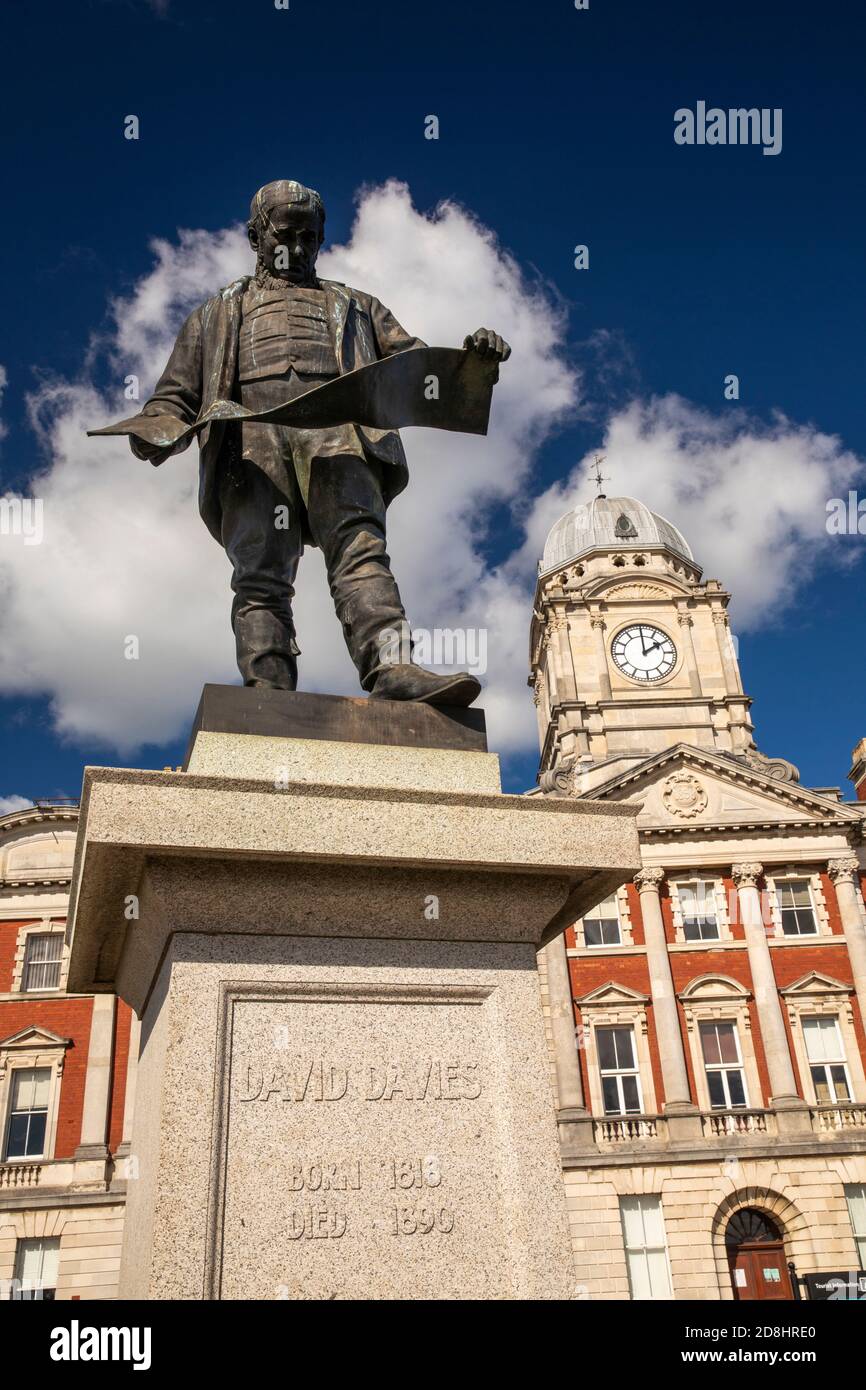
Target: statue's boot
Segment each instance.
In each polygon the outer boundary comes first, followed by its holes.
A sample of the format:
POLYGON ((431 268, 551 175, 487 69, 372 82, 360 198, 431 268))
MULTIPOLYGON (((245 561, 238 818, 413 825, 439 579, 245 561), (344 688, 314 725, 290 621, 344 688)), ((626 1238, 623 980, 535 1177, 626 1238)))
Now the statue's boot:
POLYGON ((269 609, 253 609, 236 613, 234 623, 238 667, 247 686, 264 688, 296 690, 298 673, 297 657, 299 650, 295 639, 293 626, 283 617, 269 609))
POLYGON ((437 705, 468 706, 479 696, 482 686, 474 676, 466 672, 443 674, 432 672, 414 663, 386 666, 380 669, 370 693, 370 699, 383 699, 424 702, 437 705))
POLYGON ((347 646, 359 672, 362 687, 369 692, 371 698, 466 706, 476 699, 481 689, 480 682, 467 672, 444 674, 430 671, 413 662, 411 635, 395 580, 388 569, 380 564, 355 569, 355 583, 338 607, 347 646))

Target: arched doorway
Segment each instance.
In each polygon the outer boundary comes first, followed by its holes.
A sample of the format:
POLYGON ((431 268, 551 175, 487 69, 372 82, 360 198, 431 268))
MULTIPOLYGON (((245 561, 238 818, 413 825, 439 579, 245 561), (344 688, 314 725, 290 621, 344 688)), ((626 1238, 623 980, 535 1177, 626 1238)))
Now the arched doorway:
POLYGON ((728 1222, 725 1233, 725 1241, 735 1300, 789 1300, 793 1298, 781 1230, 766 1212, 754 1207, 745 1207, 736 1211, 728 1222))

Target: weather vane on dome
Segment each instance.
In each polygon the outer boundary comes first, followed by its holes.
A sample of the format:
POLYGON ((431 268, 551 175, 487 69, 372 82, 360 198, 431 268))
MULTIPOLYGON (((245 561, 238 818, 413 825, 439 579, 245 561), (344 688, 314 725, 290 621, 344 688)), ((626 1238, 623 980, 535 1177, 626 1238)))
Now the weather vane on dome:
POLYGON ((591 475, 597 486, 597 495, 600 499, 606 497, 602 490, 603 483, 610 480, 610 478, 601 474, 601 465, 605 460, 607 456, 600 456, 596 454, 594 457, 595 461, 595 472, 591 475))

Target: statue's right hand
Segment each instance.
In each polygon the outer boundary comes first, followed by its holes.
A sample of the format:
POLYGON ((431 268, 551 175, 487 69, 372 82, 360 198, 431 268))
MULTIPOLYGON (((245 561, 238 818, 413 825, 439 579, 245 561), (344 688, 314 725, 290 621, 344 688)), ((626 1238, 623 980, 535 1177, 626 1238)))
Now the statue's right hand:
POLYGON ((137 458, 156 464, 162 463, 170 454, 171 449, 144 440, 136 436, 130 435, 129 439, 131 450, 137 458))

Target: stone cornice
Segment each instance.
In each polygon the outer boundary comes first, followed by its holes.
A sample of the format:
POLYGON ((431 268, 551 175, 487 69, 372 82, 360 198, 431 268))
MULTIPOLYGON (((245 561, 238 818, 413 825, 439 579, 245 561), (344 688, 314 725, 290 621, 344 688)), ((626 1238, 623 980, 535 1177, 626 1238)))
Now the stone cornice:
POLYGON ((0 837, 12 830, 17 830, 24 826, 36 826, 42 823, 69 822, 72 827, 77 824, 79 817, 79 809, 77 805, 73 806, 40 807, 35 805, 0 816, 0 837))
MULTIPOLYGON (((693 823, 679 825, 667 824, 639 825, 639 833, 642 839, 660 840, 688 836, 699 838, 703 835, 715 837, 733 834, 752 834, 764 831, 772 834, 811 829, 832 829, 838 833, 842 827, 834 817, 823 818, 805 818, 794 821, 788 819, 770 820, 766 819, 693 823)), ((592 799, 592 792, 580 794, 586 799, 592 799)))

